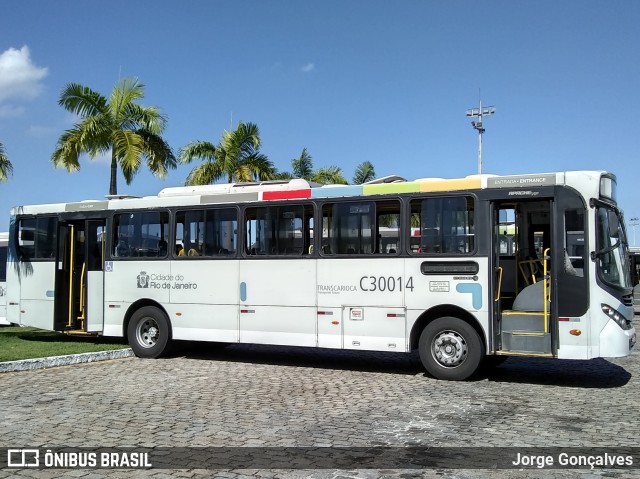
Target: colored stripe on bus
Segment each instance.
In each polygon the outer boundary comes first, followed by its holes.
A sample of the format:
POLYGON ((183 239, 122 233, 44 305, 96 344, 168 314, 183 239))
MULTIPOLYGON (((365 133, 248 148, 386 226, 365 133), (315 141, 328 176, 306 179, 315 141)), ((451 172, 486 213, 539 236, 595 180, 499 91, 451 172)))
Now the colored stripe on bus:
POLYGON ((311 198, 311 189, 304 189, 300 190, 296 190, 274 191, 264 191, 262 194, 262 200, 271 200, 294 199, 306 199, 311 198))
POLYGON ((481 189, 481 182, 480 178, 468 178, 464 179, 442 180, 419 182, 421 192, 428 192, 451 191, 460 190, 477 189, 481 189))
POLYGON ((350 186, 335 186, 315 188, 311 189, 311 198, 321 198, 338 197, 361 196, 363 193, 363 189, 362 185, 352 185, 350 186))
POLYGON ((393 183, 383 184, 363 185, 363 191, 364 195, 388 194, 401 193, 412 193, 420 191, 420 184, 413 182, 407 182, 403 183, 393 183))

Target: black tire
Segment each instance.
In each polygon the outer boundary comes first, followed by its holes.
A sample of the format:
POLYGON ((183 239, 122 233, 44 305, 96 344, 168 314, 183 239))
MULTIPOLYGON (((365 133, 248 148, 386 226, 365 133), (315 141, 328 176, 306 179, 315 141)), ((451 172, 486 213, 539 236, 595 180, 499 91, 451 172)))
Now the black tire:
POLYGON ((143 358, 155 358, 159 357, 168 351, 168 347, 170 343, 170 328, 169 321, 165 313, 157 307, 151 306, 145 306, 136 311, 131 318, 127 330, 129 344, 136 356, 143 358))
POLYGON ((459 381, 467 379, 476 372, 484 357, 485 350, 483 342, 474 328, 466 322, 458 318, 452 317, 441 317, 428 324, 422 332, 419 341, 419 352, 421 360, 426 370, 433 376, 438 379, 459 381))

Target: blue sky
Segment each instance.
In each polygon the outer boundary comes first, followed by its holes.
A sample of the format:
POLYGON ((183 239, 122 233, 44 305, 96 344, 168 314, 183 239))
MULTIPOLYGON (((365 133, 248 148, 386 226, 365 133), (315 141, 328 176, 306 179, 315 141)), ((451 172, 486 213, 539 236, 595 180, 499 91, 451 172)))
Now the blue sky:
MULTIPOLYGON (((371 160, 379 176, 395 173, 410 179, 422 177, 459 177, 477 173, 477 136, 464 112, 477 105, 480 87, 484 105, 494 105, 498 112, 485 120, 484 173, 506 174, 583 169, 606 169, 618 174, 619 199, 628 219, 640 215, 640 192, 633 174, 640 156, 640 74, 639 49, 640 2, 632 1, 350 1, 184 1, 4 1, 0 21, 0 137, 15 168, 10 182, 0 184, 0 231, 8 229, 8 209, 14 205, 100 199, 108 192, 109 168, 107 161, 85 159, 78 174, 53 169, 50 158, 58 137, 75 119, 56 103, 62 88, 69 82, 81 83, 107 95, 120 77, 138 77, 146 86, 143 104, 160 106, 169 119, 165 137, 175 150, 195 139, 218 142, 223 131, 239 120, 259 125, 265 153, 281 171, 290 169, 290 162, 306 146, 316 166, 339 165, 350 179, 358 163, 371 160)), ((191 167, 183 165, 160 181, 142 170, 128 187, 120 176, 119 193, 150 195, 165 187, 182 185, 191 167)))

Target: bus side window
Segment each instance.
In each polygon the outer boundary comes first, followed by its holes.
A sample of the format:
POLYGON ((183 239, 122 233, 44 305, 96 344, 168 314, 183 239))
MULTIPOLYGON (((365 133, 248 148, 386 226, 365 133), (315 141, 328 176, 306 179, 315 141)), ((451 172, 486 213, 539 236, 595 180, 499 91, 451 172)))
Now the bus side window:
POLYGON ((161 243, 168 244, 169 222, 169 214, 164 211, 143 211, 139 212, 123 213, 114 215, 113 244, 113 256, 118 258, 135 257, 158 257, 161 243))
POLYGON ((433 197, 413 200, 410 202, 411 208, 411 226, 412 236, 415 227, 419 228, 416 235, 421 239, 419 245, 416 249, 411 239, 411 253, 452 254, 464 254, 473 252, 475 247, 474 205, 473 198, 466 196, 458 196, 456 197, 433 197))

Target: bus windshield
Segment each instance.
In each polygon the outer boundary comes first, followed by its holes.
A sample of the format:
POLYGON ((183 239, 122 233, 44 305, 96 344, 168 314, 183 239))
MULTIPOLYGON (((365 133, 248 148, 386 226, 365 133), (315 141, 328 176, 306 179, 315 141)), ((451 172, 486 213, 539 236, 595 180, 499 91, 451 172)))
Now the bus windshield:
POLYGON ((622 219, 618 211, 609 207, 602 206, 598 208, 597 219, 597 264, 600 277, 607 283, 613 286, 623 288, 631 288, 631 283, 628 264, 628 245, 622 219))

